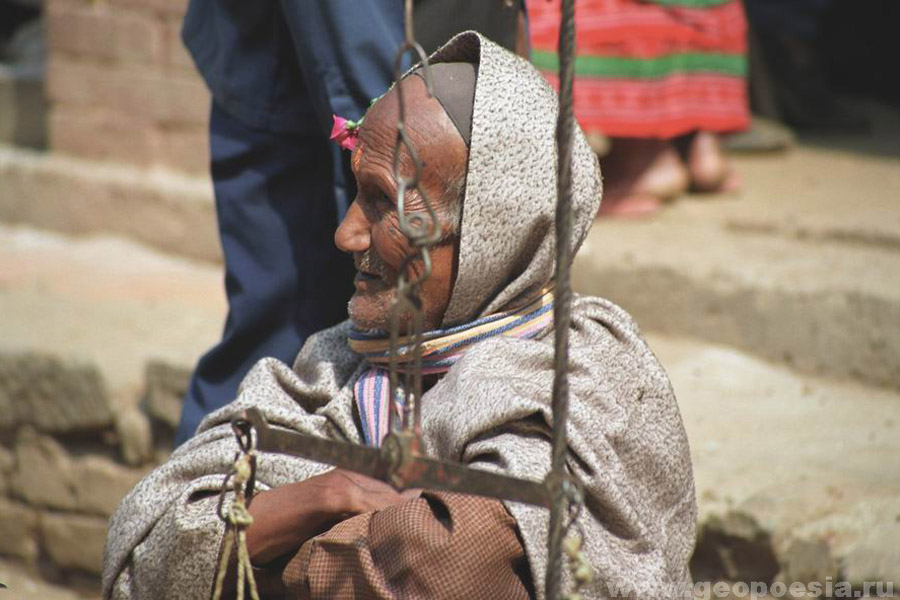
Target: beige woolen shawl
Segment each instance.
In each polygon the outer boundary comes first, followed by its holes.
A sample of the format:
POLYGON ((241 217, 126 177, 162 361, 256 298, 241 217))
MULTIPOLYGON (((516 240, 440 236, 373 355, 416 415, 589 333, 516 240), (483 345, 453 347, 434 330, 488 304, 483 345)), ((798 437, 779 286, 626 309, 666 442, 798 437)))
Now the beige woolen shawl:
MULTIPOLYGON (((570 469, 585 487, 587 509, 580 520, 586 534, 586 551, 597 572, 597 582, 584 594, 586 598, 609 598, 613 585, 637 598, 674 598, 677 586, 688 581, 687 564, 693 543, 696 509, 688 445, 675 399, 666 375, 626 312, 599 297, 575 298, 571 335, 570 469)), ((366 366, 347 346, 345 323, 310 337, 292 368, 271 358, 260 361, 247 376, 236 401, 206 418, 195 437, 174 452, 168 462, 151 473, 124 499, 111 521, 104 561, 103 586, 104 598, 207 599, 210 593, 224 525, 216 517, 216 494, 237 450, 228 419, 246 407, 257 406, 274 426, 361 444, 361 432, 353 398, 353 383, 366 366)), ((470 31, 456 37, 431 58, 435 61, 470 61, 478 65, 468 177, 464 202, 458 277, 443 325, 459 324, 502 309, 535 294, 552 279, 554 244, 556 94, 529 64, 470 31)), ((422 399, 426 450, 436 457, 541 481, 549 470, 553 359, 552 334, 530 340, 495 337, 476 344, 422 399)), ((601 187, 597 160, 578 130, 573 163, 576 250, 586 234, 600 201, 601 187)), ((506 503, 520 528, 538 594, 542 599, 549 513, 542 508, 506 503)), ((258 484, 263 490, 307 478, 330 467, 296 458, 266 454, 259 458, 258 484)))

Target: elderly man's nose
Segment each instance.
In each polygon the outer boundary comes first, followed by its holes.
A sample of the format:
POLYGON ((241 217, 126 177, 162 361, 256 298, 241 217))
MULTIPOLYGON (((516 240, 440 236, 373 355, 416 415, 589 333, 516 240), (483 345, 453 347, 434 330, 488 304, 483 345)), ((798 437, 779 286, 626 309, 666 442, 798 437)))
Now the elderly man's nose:
POLYGON ((371 224, 360 207, 358 202, 354 201, 349 208, 343 220, 336 231, 335 236, 335 243, 338 248, 346 252, 365 252, 369 248, 371 241, 371 224))

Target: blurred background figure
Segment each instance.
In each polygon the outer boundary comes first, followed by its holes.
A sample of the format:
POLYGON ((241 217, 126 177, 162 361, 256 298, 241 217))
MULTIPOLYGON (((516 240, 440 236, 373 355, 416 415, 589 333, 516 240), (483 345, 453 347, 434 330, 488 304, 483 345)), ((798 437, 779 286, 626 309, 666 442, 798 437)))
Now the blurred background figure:
POLYGON ((790 2, 775 0, 746 0, 745 5, 753 31, 752 42, 757 53, 751 83, 754 111, 779 120, 799 130, 839 130, 858 131, 866 126, 865 118, 843 106, 829 89, 824 63, 816 46, 821 37, 825 19, 833 0, 794 0, 790 2))
MULTIPOLYGON (((605 180, 605 194, 601 213, 625 216, 645 215, 654 212, 663 200, 673 198, 689 189, 701 192, 735 191, 739 184, 721 149, 717 134, 746 128, 750 120, 746 89, 746 21, 740 0, 580 0, 576 5, 578 59, 576 64, 575 113, 582 127, 588 132, 609 137, 608 154, 601 159, 605 180)), ((535 64, 555 83, 559 2, 530 2, 528 6, 535 64)))
POLYGON ((341 1, 300 8, 296 3, 271 1, 228 6, 216 0, 191 0, 185 20, 182 37, 213 96, 210 123, 211 172, 215 193, 216 211, 225 265, 225 283, 229 310, 221 341, 201 358, 192 376, 175 441, 176 445, 190 438, 204 416, 231 401, 250 367, 265 356, 291 363, 308 335, 344 320, 352 286, 353 259, 337 250, 332 241, 333 232, 356 192, 347 157, 328 140, 333 114, 359 120, 371 98, 382 94, 391 80, 394 53, 402 38, 402 6, 383 0, 341 1))
POLYGON ((43 89, 44 63, 45 56, 44 27, 41 18, 41 0, 0 0, 0 144, 12 144, 34 148, 44 147, 46 140, 46 125, 45 121, 46 105, 43 89))

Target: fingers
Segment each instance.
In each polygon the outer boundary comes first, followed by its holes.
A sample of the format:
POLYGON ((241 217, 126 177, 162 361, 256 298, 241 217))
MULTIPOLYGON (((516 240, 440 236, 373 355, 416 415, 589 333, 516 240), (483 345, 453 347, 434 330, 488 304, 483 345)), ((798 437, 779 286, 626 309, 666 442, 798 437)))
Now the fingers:
POLYGON ((341 484, 348 496, 353 499, 354 513, 360 513, 381 510, 390 506, 396 505, 419 497, 423 490, 419 488, 413 488, 399 491, 387 483, 352 471, 341 469, 334 469, 331 473, 341 484))
POLYGON ((382 509, 404 501, 404 497, 388 484, 361 474, 341 469, 336 469, 329 473, 336 492, 346 498, 349 504, 351 513, 358 514, 382 509))
POLYGON ((342 469, 334 469, 335 476, 342 477, 348 485, 354 486, 360 490, 370 493, 392 493, 397 494, 393 487, 386 483, 376 479, 355 472, 342 469))

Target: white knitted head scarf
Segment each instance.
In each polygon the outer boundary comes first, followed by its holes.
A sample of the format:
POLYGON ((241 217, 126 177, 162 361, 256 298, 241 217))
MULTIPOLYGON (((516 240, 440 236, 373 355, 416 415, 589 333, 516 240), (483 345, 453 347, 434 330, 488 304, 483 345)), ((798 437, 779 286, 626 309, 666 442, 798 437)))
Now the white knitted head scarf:
MULTIPOLYGON (((471 62, 478 65, 465 196, 463 204, 458 274, 442 327, 459 325, 531 300, 550 283, 554 272, 555 240, 554 220, 557 191, 557 164, 556 141, 557 94, 538 71, 527 62, 475 32, 465 32, 456 36, 431 56, 431 62, 471 62)), ((592 223, 600 204, 602 189, 598 161, 577 124, 572 163, 574 226, 572 243, 573 254, 580 246, 592 223)))

